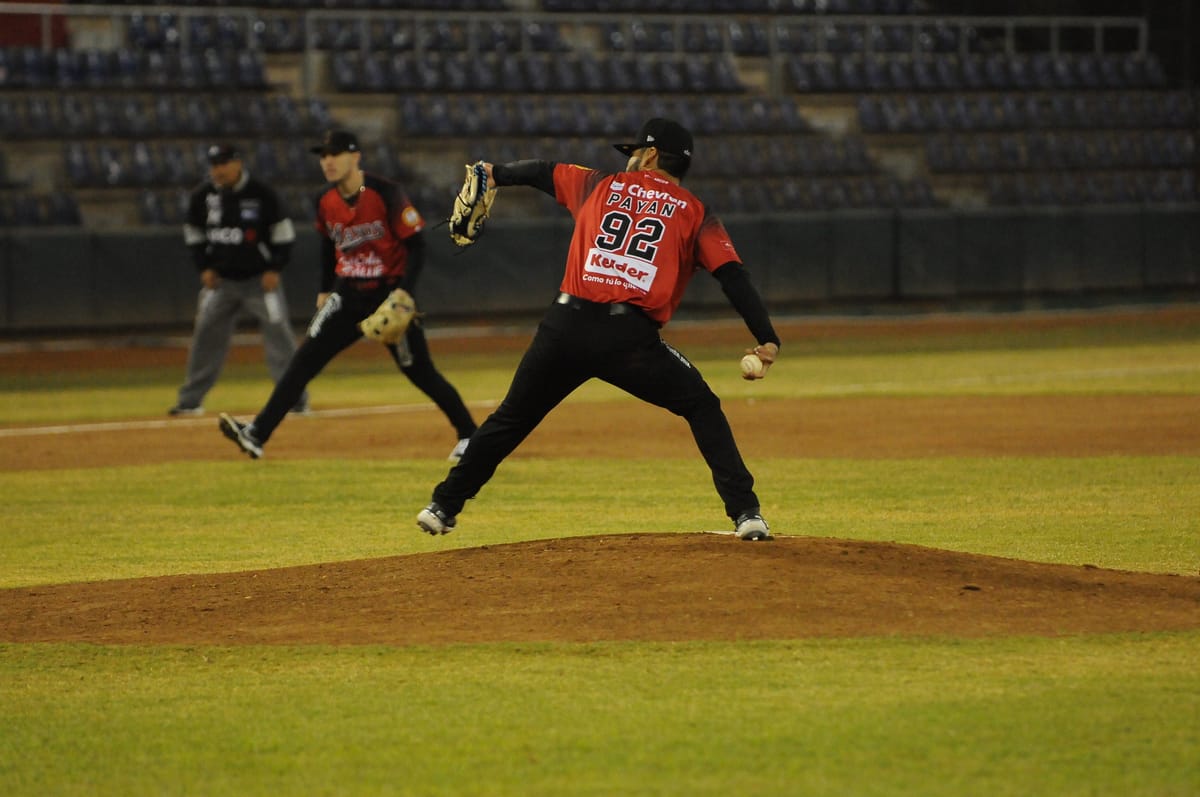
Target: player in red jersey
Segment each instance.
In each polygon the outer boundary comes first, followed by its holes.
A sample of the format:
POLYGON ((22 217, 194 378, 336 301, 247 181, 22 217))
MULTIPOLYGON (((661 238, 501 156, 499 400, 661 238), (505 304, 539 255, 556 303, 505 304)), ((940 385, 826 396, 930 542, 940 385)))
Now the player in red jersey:
MULTIPOLYGON (((312 380, 336 355, 363 337, 357 323, 372 313, 396 286, 416 297, 416 283, 424 261, 424 220, 397 183, 362 170, 358 137, 347 131, 330 131, 311 152, 320 155, 320 165, 329 185, 316 200, 316 226, 322 237, 322 284, 316 311, 303 342, 265 405, 251 423, 242 423, 223 413, 220 419, 221 432, 252 458, 262 457, 264 445, 312 380)), ((419 318, 412 321, 402 344, 387 346, 400 371, 441 409, 455 429, 457 442, 449 458, 457 462, 477 426, 457 391, 434 366, 419 318)))
POLYGON ((550 194, 576 219, 559 294, 548 309, 502 403, 475 434, 465 455, 434 490, 431 503, 417 515, 418 526, 432 535, 451 531, 466 501, 474 497, 499 466, 549 412, 584 382, 595 377, 686 419, 740 540, 772 539, 753 488, 753 478, 742 459, 719 400, 694 365, 661 338, 658 330, 671 319, 694 272, 702 269, 714 276, 758 343, 752 351, 768 366, 776 360, 780 342, 764 305, 720 220, 681 183, 692 161, 692 133, 671 119, 653 118, 641 126, 636 143, 616 147, 629 158, 625 171, 608 174, 579 166, 535 160, 485 165, 492 185, 529 185, 550 194))

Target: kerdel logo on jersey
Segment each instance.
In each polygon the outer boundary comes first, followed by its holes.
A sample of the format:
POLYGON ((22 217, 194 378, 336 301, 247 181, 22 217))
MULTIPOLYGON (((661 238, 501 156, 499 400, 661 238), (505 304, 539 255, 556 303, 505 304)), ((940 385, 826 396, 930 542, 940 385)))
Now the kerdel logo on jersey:
POLYGON ((649 293, 658 270, 652 263, 624 254, 617 254, 594 247, 589 250, 584 266, 585 271, 605 278, 606 283, 631 287, 644 293, 649 293))

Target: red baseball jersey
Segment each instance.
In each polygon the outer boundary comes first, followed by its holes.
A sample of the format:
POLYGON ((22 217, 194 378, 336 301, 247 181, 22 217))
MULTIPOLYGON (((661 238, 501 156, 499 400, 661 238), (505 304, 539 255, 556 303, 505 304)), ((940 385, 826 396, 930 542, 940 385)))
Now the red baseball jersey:
POLYGON ((726 263, 741 262, 722 223, 688 190, 650 171, 605 174, 579 165, 556 164, 553 175, 557 202, 569 210, 576 221, 561 290, 586 300, 607 303, 625 302, 639 307, 661 324, 667 323, 679 305, 692 274, 699 268, 712 272, 726 263))
POLYGON ((397 184, 366 172, 363 187, 352 201, 346 201, 333 185, 319 197, 316 212, 316 229, 333 241, 336 254, 335 272, 340 277, 355 280, 380 280, 393 283, 405 274, 408 251, 404 241, 424 228, 423 218, 397 184))

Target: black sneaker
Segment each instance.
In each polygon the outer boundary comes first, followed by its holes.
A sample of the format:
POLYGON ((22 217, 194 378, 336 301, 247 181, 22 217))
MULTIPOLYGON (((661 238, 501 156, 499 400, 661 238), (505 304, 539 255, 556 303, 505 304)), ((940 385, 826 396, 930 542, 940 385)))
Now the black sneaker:
POLYGON ((746 541, 768 541, 773 539, 766 521, 756 510, 740 514, 735 523, 735 535, 738 539, 746 541))
POLYGON ((219 427, 222 433, 239 447, 245 453, 253 459, 261 458, 263 454, 262 444, 257 440, 249 430, 249 424, 243 424, 226 414, 222 412, 219 416, 219 427))
POLYGON ((431 503, 417 515, 417 524, 422 530, 431 535, 446 534, 453 530, 456 525, 456 518, 448 514, 437 503, 431 503))

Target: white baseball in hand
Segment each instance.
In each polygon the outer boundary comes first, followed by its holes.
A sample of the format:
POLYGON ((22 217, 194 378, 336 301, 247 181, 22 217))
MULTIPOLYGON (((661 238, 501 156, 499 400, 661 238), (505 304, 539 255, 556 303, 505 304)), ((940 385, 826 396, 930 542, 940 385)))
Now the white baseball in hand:
POLYGON ((761 359, 755 354, 751 353, 744 356, 741 360, 740 365, 744 379, 755 379, 762 378, 765 373, 765 366, 761 359))

